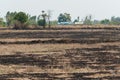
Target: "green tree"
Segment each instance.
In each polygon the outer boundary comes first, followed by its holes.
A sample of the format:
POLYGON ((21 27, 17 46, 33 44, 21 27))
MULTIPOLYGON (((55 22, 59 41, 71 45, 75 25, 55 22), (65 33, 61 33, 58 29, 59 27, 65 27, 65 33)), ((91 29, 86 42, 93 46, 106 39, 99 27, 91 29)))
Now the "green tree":
POLYGON ((20 12, 16 14, 14 18, 16 20, 22 23, 23 23, 27 22, 28 18, 29 17, 25 14, 27 13, 21 12, 20 12))
POLYGON ((46 21, 47 13, 46 15, 45 11, 42 11, 43 23, 43 28, 47 27, 46 26, 46 21))
POLYGON ((111 18, 111 24, 118 25, 120 25, 120 17, 116 17, 114 16, 112 17, 111 18))
POLYGON ((70 14, 66 13, 62 14, 62 12, 58 17, 58 22, 71 22, 71 18, 70 14))
POLYGON ((26 28, 26 24, 25 24, 28 20, 28 15, 26 13, 22 12, 18 12, 15 16, 14 18, 15 22, 15 24, 14 28, 17 29, 22 29, 26 28))

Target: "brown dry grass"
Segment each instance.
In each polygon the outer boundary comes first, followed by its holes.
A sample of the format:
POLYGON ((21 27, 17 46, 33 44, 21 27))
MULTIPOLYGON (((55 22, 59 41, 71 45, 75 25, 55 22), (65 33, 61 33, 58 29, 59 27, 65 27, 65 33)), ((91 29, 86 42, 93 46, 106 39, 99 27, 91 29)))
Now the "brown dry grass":
POLYGON ((59 26, 59 28, 48 30, 10 30, 8 29, 0 30, 0 41, 5 42, 31 41, 38 40, 53 40, 51 39, 58 40, 77 40, 89 42, 94 41, 91 43, 66 43, 46 43, 26 44, 1 44, 0 47, 0 80, 60 80, 58 79, 67 80, 67 79, 74 80, 106 80, 119 80, 120 78, 119 73, 120 75, 120 61, 119 63, 120 57, 120 33, 119 26, 110 26, 106 25, 106 26, 101 25, 93 26, 87 26, 81 25, 83 26, 76 25, 75 27, 71 26, 59 26), (80 50, 79 54, 75 51, 73 50, 80 50), (68 50, 73 51, 68 53, 67 53, 66 50, 68 50), (93 28, 97 27, 96 28, 98 29, 91 29, 93 28), (108 29, 103 29, 107 27, 108 29), (93 42, 97 40, 99 41, 95 42, 93 42), (115 29, 114 31, 111 29, 115 29), (85 29, 88 28, 90 29, 85 29), (106 39, 105 41, 103 40, 106 39))

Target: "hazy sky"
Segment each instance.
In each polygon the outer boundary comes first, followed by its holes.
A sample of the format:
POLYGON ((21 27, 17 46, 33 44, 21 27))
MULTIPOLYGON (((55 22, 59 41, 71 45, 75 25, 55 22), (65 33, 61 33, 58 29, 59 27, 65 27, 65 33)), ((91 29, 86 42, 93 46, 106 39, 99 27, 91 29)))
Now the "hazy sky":
POLYGON ((120 0, 0 0, 0 16, 4 17, 7 11, 23 11, 28 13, 32 15, 38 15, 40 14, 42 10, 52 10, 52 19, 57 19, 57 18, 59 14, 59 13, 63 13, 65 12, 70 13, 73 19, 77 17, 78 16, 80 16, 80 19, 84 18, 87 15, 92 14, 94 19, 99 19, 110 18, 112 16, 120 16, 120 0))

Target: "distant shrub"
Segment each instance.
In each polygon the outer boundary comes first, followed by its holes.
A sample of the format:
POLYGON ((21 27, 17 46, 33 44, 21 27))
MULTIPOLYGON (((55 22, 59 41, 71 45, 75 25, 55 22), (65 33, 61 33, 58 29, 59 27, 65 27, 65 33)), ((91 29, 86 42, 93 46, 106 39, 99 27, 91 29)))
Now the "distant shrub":
POLYGON ((103 21, 102 19, 100 23, 103 24, 110 24, 110 20, 108 19, 104 19, 103 21))
POLYGON ((46 21, 43 19, 39 19, 41 20, 37 20, 39 21, 37 22, 39 26, 46 26, 46 21))

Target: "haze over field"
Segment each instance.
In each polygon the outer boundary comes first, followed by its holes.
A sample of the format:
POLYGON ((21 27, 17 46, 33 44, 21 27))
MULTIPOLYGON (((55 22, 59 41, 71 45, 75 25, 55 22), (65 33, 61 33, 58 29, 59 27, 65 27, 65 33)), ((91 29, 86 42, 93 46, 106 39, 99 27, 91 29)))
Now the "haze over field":
POLYGON ((119 11, 120 4, 120 0, 1 0, 0 3, 0 16, 4 17, 7 11, 23 11, 28 13, 32 15, 39 15, 41 12, 41 10, 52 10, 53 12, 52 20, 53 19, 57 19, 57 18, 59 14, 59 13, 63 13, 65 12, 70 13, 73 19, 74 19, 78 16, 80 16, 80 19, 85 17, 86 15, 91 14, 92 14, 94 19, 99 19, 110 18, 112 16, 120 16, 120 9, 119 11))

